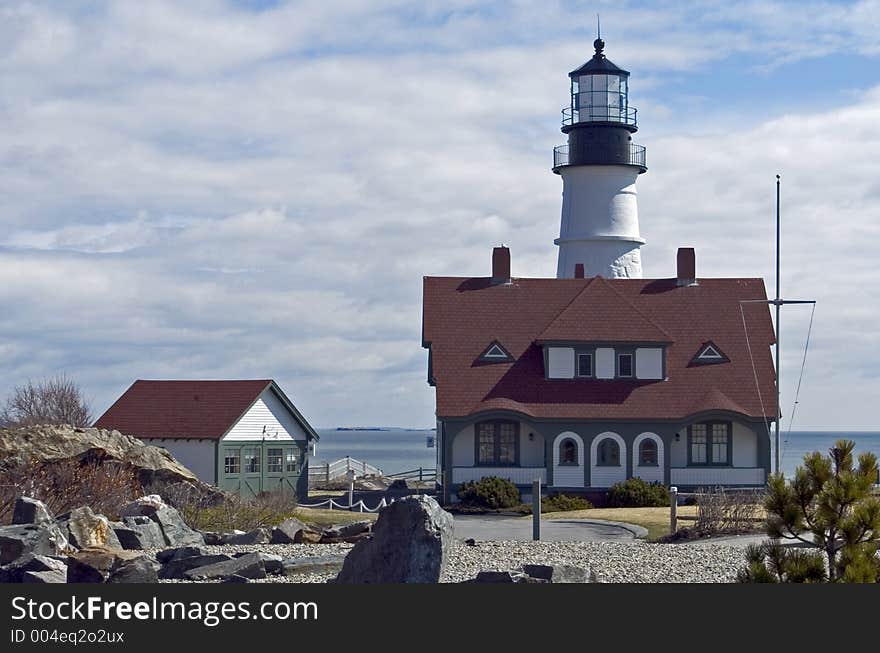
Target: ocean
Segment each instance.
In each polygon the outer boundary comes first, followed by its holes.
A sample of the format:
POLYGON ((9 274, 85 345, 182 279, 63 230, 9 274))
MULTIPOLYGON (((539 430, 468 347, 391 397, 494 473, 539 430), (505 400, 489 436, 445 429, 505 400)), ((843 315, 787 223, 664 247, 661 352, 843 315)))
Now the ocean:
MULTIPOLYGON (((399 428, 380 428, 372 430, 353 430, 319 429, 320 440, 314 460, 320 464, 337 460, 346 456, 371 464, 390 474, 413 470, 418 468, 433 469, 436 464, 436 449, 427 447, 427 436, 434 436, 434 430, 403 429, 399 428)), ((782 430, 781 465, 784 474, 788 477, 793 476, 795 468, 801 463, 805 454, 814 451, 826 452, 838 438, 852 439, 856 444, 856 452, 869 451, 880 457, 880 432, 843 432, 794 431, 789 434, 782 430)))

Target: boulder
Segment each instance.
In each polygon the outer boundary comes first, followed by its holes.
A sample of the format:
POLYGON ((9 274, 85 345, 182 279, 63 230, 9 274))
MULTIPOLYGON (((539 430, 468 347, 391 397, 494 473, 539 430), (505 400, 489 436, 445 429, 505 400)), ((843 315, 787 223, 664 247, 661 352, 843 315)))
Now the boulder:
POLYGON ((269 532, 263 528, 258 528, 245 533, 236 533, 225 535, 221 538, 221 544, 230 545, 244 545, 265 544, 270 542, 269 532))
POLYGON ((27 554, 50 556, 60 555, 69 550, 67 539, 58 527, 53 524, 19 524, 0 527, 0 565, 6 565, 18 559, 27 554))
POLYGON ((275 544, 288 544, 297 542, 296 538, 301 531, 308 530, 314 530, 299 520, 294 518, 289 518, 276 526, 271 530, 270 537, 270 543, 275 544))
POLYGON ((589 583, 595 581, 595 575, 590 570, 585 568, 567 565, 553 565, 529 564, 522 567, 524 573, 534 579, 544 580, 551 583, 589 583))
POLYGON ((88 547, 70 555, 68 562, 68 574, 67 579, 69 583, 108 583, 155 582, 157 578, 156 571, 150 559, 144 554, 132 551, 117 550, 106 547, 88 547))
POLYGON ((326 538, 343 539, 371 532, 372 526, 372 522, 368 520, 364 520, 342 525, 336 525, 324 530, 323 537, 326 538))
POLYGON ((27 571, 22 576, 21 582, 33 584, 61 584, 66 583, 66 566, 63 571, 57 570, 35 571, 27 571))
POLYGON ((449 551, 453 544, 453 518, 431 497, 424 495, 414 495, 396 501, 382 509, 373 528, 373 536, 356 544, 346 557, 341 571, 336 580, 340 583, 437 583, 446 565, 449 551))
POLYGON ((494 570, 490 571, 480 571, 474 579, 468 582, 485 584, 504 583, 527 583, 529 579, 528 575, 522 572, 506 571, 499 571, 494 570))
POLYGON ((299 574, 313 574, 338 573, 342 568, 344 560, 346 556, 343 554, 333 555, 285 559, 282 564, 282 574, 286 576, 291 576, 299 574))
POLYGON ((304 529, 297 532, 294 538, 294 543, 313 544, 321 543, 322 536, 321 532, 309 529, 304 529))
POLYGON ((28 497, 19 497, 15 503, 12 520, 12 524, 36 524, 53 523, 54 519, 45 504, 41 501, 28 497))
POLYGON ((202 532, 203 537, 206 545, 221 545, 222 535, 223 534, 214 532, 202 532))
POLYGON ((84 506, 58 517, 58 523, 67 530, 71 544, 79 548, 94 547, 107 547, 117 549, 123 548, 108 520, 104 515, 96 514, 88 506, 84 506))
POLYGON ((240 584, 253 582, 249 578, 236 574, 232 575, 225 578, 220 582, 223 583, 240 584))
POLYGON ((189 527, 176 509, 166 504, 156 495, 150 495, 141 498, 124 506, 120 511, 121 517, 148 517, 160 526, 167 545, 176 547, 183 546, 202 546, 206 543, 201 533, 189 527))
POLYGON ((0 569, 0 582, 9 583, 25 582, 23 577, 28 573, 37 573, 52 572, 53 576, 62 576, 61 582, 66 582, 67 567, 66 560, 58 557, 31 554, 29 553, 0 569))
POLYGON ((203 580, 224 579, 236 575, 252 579, 261 579, 266 577, 266 570, 262 559, 258 553, 249 553, 230 560, 207 565, 189 570, 184 573, 184 577, 190 580, 203 580))
POLYGON ((147 517, 125 517, 121 523, 110 523, 123 549, 140 550, 166 547, 166 542, 161 527, 147 517))
POLYGON ((276 554, 258 553, 262 560, 267 574, 278 575, 282 573, 283 565, 282 557, 276 554))
POLYGON ((159 563, 165 563, 171 560, 185 558, 202 555, 208 555, 208 550, 202 547, 189 546, 165 549, 156 553, 155 557, 159 563))
POLYGON ((159 573, 159 578, 166 579, 182 579, 187 571, 197 568, 232 560, 231 556, 224 554, 207 554, 176 558, 164 562, 159 573))

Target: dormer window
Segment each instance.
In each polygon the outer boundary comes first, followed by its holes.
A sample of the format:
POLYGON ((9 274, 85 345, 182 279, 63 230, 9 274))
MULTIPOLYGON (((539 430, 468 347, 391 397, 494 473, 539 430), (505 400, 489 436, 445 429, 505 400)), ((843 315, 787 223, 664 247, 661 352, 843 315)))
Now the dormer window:
POLYGON ((617 358, 617 376, 621 378, 631 378, 633 375, 633 353, 618 353, 617 358))
POLYGON ((593 353, 577 353, 577 377, 593 377, 594 374, 593 369, 593 353))
POLYGON ((703 343, 691 361, 691 365, 707 365, 730 362, 729 359, 717 345, 710 341, 703 343))
POLYGON ((501 362, 510 362, 514 360, 510 353, 496 340, 491 343, 483 352, 479 357, 480 361, 492 363, 501 362))

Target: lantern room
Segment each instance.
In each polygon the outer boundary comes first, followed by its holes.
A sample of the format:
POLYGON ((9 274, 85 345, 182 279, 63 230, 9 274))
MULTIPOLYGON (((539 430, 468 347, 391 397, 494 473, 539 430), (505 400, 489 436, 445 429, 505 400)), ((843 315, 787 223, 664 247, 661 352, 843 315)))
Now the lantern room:
POLYGON ((618 67, 604 56, 605 43, 600 37, 594 41, 595 55, 580 68, 569 73, 571 81, 571 105, 563 110, 563 127, 570 127, 579 123, 607 122, 630 126, 634 132, 637 122, 635 109, 628 106, 628 82, 629 72, 618 67))

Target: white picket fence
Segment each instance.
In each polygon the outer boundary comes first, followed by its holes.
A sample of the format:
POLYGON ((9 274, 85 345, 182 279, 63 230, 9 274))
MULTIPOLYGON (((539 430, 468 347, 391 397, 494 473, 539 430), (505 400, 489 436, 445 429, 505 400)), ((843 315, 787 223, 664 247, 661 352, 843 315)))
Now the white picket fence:
POLYGON ((383 473, 381 469, 370 464, 347 456, 338 460, 320 465, 310 462, 309 465, 309 486, 313 487, 317 484, 323 482, 328 483, 334 480, 347 478, 348 472, 353 470, 355 477, 372 476, 381 476, 383 473))

